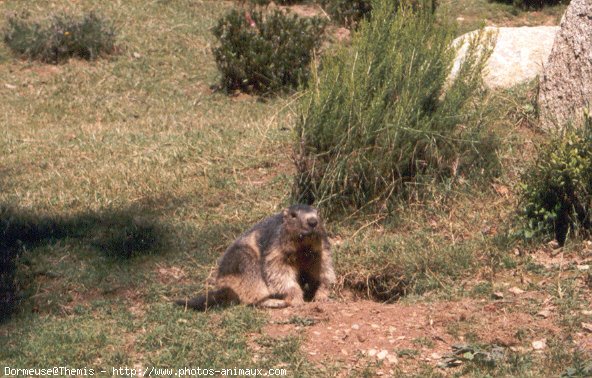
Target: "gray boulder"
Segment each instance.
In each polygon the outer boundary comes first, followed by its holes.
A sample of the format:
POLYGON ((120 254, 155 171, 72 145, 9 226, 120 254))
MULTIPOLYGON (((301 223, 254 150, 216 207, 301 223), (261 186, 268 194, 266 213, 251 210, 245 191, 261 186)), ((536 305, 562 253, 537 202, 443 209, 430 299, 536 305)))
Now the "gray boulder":
POLYGON ((561 128, 568 122, 572 121, 576 126, 582 123, 582 109, 592 105, 592 0, 572 0, 566 11, 561 22, 561 29, 556 38, 548 63, 545 67, 541 80, 538 102, 540 110, 541 126, 545 129, 561 128))

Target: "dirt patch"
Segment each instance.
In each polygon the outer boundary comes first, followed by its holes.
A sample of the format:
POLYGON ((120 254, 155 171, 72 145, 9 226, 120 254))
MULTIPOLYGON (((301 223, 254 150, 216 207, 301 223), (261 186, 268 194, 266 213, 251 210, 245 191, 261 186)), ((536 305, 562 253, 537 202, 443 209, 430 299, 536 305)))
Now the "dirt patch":
POLYGON ((364 366, 368 363, 381 361, 384 373, 395 367, 404 372, 411 372, 418 368, 419 361, 435 365, 449 352, 453 344, 474 343, 511 347, 523 345, 528 346, 532 340, 558 332, 558 328, 548 319, 520 311, 514 307, 514 302, 494 301, 463 300, 458 302, 442 302, 415 304, 384 304, 368 301, 318 303, 309 303, 300 307, 269 312, 271 319, 268 325, 264 327, 264 333, 275 338, 297 335, 303 338, 302 351, 313 363, 324 364, 329 361, 341 364, 348 371, 364 366))

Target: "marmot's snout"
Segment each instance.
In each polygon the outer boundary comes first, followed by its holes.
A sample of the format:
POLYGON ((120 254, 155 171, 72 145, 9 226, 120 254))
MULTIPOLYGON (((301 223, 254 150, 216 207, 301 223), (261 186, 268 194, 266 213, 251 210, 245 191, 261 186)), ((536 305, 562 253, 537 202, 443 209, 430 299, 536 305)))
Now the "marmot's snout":
POLYGON ((318 219, 314 216, 313 217, 309 217, 307 220, 307 223, 309 227, 314 229, 318 224, 318 219))

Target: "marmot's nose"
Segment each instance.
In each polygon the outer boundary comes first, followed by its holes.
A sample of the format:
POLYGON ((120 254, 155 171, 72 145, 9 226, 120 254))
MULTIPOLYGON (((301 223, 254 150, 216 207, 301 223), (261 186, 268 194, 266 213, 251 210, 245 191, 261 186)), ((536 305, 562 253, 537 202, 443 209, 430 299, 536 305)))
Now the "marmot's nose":
POLYGON ((307 221, 308 225, 312 228, 315 228, 318 224, 318 220, 315 218, 309 218, 307 221))

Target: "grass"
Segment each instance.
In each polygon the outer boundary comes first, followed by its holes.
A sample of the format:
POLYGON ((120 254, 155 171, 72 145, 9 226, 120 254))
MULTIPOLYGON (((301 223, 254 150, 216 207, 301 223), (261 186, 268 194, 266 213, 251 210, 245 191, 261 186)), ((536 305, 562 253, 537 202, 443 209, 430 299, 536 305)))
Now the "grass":
MULTIPOLYGON (((209 30, 233 2, 178 0, 107 2, 92 0, 74 2, 63 0, 30 2, 18 0, 0 3, 0 14, 27 8, 35 18, 51 10, 78 13, 97 9, 116 25, 122 53, 108 60, 89 62, 72 61, 59 67, 15 59, 3 44, 0 50, 0 204, 12 212, 4 220, 25 222, 38 232, 17 246, 17 281, 20 303, 12 319, 0 325, 0 360, 4 366, 136 367, 274 367, 287 369, 290 376, 320 376, 340 371, 331 360, 324 366, 313 365, 300 350, 300 338, 273 339, 263 332, 267 312, 241 306, 202 314, 173 307, 170 300, 199 292, 224 248, 249 225, 287 204, 292 182, 291 144, 295 97, 278 98, 262 102, 247 96, 230 98, 209 88, 219 80, 211 49, 214 39, 209 30), (124 241, 153 240, 146 251, 124 241), (114 258, 114 253, 131 250, 130 258, 114 258)), ((502 236, 514 209, 513 185, 541 136, 529 125, 529 113, 524 110, 533 88, 526 86, 492 96, 493 108, 502 110, 495 128, 504 143, 500 155, 504 173, 493 182, 442 183, 423 201, 401 205, 388 220, 364 216, 329 220, 328 228, 336 239, 335 254, 339 277, 347 277, 353 267, 362 267, 359 274, 373 274, 381 254, 390 253, 405 267, 409 281, 407 302, 474 297, 484 299, 504 282, 517 285, 520 279, 546 279, 552 286, 538 284, 538 291, 549 295, 556 308, 562 336, 545 355, 519 351, 509 356, 503 371, 471 365, 462 371, 467 375, 555 376, 567 369, 584 367, 590 356, 561 354, 561 344, 573 351, 573 344, 564 342, 578 333, 578 321, 589 321, 580 311, 590 305, 585 271, 546 268, 530 256, 540 245, 518 246, 522 254, 516 255, 502 236), (442 267, 432 265, 431 257, 443 253, 456 259, 442 267), (485 283, 475 289, 474 281, 485 283)), ((402 359, 411 364, 419 364, 420 376, 440 376, 449 373, 413 360, 409 350, 402 359)), ((585 258, 582 241, 572 241, 565 253, 585 258)), ((364 365, 351 374, 375 376, 376 365, 364 365)), ((306 324, 306 318, 293 318, 293 324, 306 324)), ((472 0, 467 0, 467 12, 473 12, 472 0)), ((459 337, 468 330, 458 328, 459 337)))

